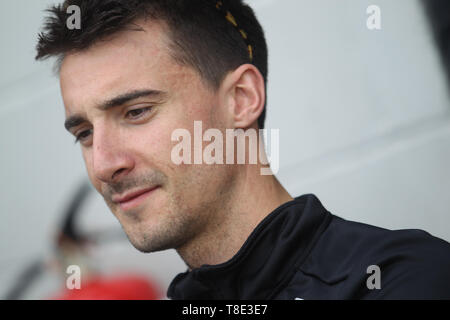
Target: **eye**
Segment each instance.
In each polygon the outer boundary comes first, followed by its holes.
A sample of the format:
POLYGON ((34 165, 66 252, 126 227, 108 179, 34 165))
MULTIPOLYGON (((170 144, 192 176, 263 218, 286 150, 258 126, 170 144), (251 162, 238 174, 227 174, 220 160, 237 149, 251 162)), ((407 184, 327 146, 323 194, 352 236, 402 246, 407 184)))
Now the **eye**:
POLYGON ((145 107, 143 108, 139 108, 128 111, 125 116, 130 119, 133 120, 139 119, 151 111, 152 107, 145 107))
POLYGON ((82 132, 77 135, 76 134, 76 139, 75 143, 82 142, 86 140, 91 134, 92 133, 92 129, 87 130, 83 131, 82 132))

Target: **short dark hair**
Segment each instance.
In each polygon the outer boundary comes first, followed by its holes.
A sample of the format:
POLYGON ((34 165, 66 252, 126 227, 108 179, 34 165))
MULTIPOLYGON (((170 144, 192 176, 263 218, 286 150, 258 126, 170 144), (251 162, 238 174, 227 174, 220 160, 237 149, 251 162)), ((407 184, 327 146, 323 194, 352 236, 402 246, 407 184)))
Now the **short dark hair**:
MULTIPOLYGON (((177 63, 194 68, 212 88, 217 89, 228 72, 233 70, 246 63, 251 63, 256 66, 263 76, 265 84, 267 85, 268 62, 268 53, 264 32, 252 9, 241 0, 75 0, 66 0, 64 3, 52 6, 47 11, 51 14, 46 18, 43 30, 39 35, 36 60, 56 56, 60 62, 67 53, 85 50, 95 43, 122 30, 133 27, 133 23, 142 18, 148 18, 165 22, 168 28, 171 55, 177 63), (69 29, 66 25, 68 17, 67 8, 72 5, 77 5, 81 11, 81 29, 69 29)), ((259 128, 264 128, 266 105, 258 120, 259 128)))

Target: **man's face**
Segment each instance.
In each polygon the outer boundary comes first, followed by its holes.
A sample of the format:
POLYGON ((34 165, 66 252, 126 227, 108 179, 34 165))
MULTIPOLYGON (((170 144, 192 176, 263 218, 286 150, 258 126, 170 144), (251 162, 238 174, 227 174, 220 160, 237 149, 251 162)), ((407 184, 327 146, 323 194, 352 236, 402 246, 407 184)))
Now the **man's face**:
POLYGON ((209 89, 193 69, 178 65, 169 55, 167 38, 161 24, 147 22, 143 25, 145 32, 129 31, 123 32, 84 51, 70 54, 65 57, 60 71, 60 81, 67 119, 72 118, 70 132, 79 138, 85 163, 90 180, 121 224, 133 245, 139 250, 148 252, 178 247, 186 243, 208 227, 215 210, 227 196, 233 181, 232 168, 228 166, 194 165, 175 165, 171 160, 172 147, 179 142, 171 142, 172 131, 181 128, 189 129, 193 138, 193 121, 202 121, 204 130, 211 128, 225 129, 227 117, 219 93, 209 89))

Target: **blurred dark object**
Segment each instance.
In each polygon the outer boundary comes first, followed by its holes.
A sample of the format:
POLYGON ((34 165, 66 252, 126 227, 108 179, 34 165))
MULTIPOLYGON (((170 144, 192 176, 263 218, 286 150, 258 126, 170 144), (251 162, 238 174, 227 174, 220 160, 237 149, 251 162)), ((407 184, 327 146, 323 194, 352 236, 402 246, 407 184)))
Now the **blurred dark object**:
POLYGON ((77 243, 81 243, 85 241, 85 239, 79 232, 75 225, 76 218, 81 210, 80 209, 85 200, 90 192, 90 185, 84 182, 80 186, 72 199, 65 212, 64 219, 62 223, 61 230, 57 237, 57 246, 59 246, 65 241, 71 241, 77 243))
POLYGON ((424 7, 431 25, 438 48, 441 54, 442 61, 445 68, 446 73, 448 81, 449 89, 450 87, 450 0, 421 0, 424 7))
MULTIPOLYGON (((75 219, 81 211, 81 207, 89 194, 90 188, 87 182, 83 182, 78 188, 65 211, 64 211, 62 224, 59 231, 57 232, 56 247, 57 252, 59 251, 69 242, 82 245, 83 240, 83 236, 81 236, 75 226, 75 219)), ((22 298, 25 293, 45 271, 47 267, 47 262, 45 258, 38 258, 34 261, 21 272, 16 282, 13 286, 7 293, 5 297, 6 300, 17 300, 22 298)))
POLYGON ((28 288, 32 286, 37 279, 41 276, 45 269, 45 265, 41 259, 37 259, 37 260, 33 262, 24 270, 20 274, 16 282, 12 288, 8 291, 4 299, 7 300, 16 300, 20 299, 23 295, 28 289, 28 288))
POLYGON ((74 264, 83 267, 83 281, 80 289, 72 290, 64 288, 52 299, 63 300, 153 300, 162 299, 163 295, 156 282, 151 281, 148 276, 143 276, 132 273, 126 274, 116 274, 106 277, 89 266, 89 258, 86 248, 90 245, 97 245, 103 243, 111 244, 115 240, 123 240, 127 239, 123 231, 119 228, 85 232, 78 226, 77 221, 82 212, 82 208, 92 190, 88 182, 83 182, 76 190, 62 216, 62 220, 55 236, 53 260, 46 257, 40 257, 31 262, 21 273, 12 287, 5 296, 5 300, 15 300, 22 299, 27 291, 45 273, 55 268, 64 276, 68 276, 65 272, 68 265, 74 264))

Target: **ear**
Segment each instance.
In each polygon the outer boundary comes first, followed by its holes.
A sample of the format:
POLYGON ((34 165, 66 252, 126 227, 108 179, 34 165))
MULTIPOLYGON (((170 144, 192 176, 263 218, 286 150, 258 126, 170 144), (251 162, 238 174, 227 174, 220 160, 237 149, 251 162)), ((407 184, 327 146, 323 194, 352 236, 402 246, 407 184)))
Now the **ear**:
POLYGON ((237 129, 245 129, 251 127, 257 126, 257 121, 264 108, 265 102, 265 88, 264 79, 261 73, 254 65, 248 64, 244 64, 232 72, 227 75, 223 82, 223 89, 227 97, 228 111, 233 123, 233 127, 237 129))

